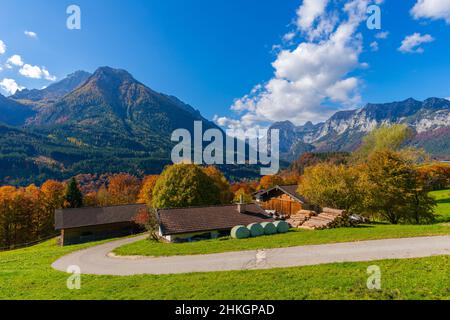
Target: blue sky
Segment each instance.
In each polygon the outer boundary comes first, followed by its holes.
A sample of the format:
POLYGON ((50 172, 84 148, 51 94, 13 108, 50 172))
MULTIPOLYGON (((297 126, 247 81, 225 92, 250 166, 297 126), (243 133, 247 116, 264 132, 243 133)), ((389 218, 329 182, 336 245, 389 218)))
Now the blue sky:
POLYGON ((250 126, 289 118, 298 124, 309 120, 316 122, 324 119, 337 110, 359 107, 368 102, 387 102, 409 98, 424 99, 431 96, 450 97, 450 61, 450 0, 372 0, 244 0, 156 0, 140 1, 98 0, 93 1, 31 0, 5 0, 1 2, 0 19, 0 39, 5 47, 0 57, 0 73, 1 93, 7 95, 6 89, 11 87, 11 79, 20 87, 40 88, 76 70, 94 71, 97 67, 106 65, 126 69, 139 80, 157 91, 172 94, 197 108, 209 119, 214 119, 223 126, 250 126), (382 30, 369 30, 360 15, 361 8, 377 2, 381 9, 382 30), (67 30, 66 25, 66 8, 71 4, 77 4, 81 9, 81 30, 67 30), (337 29, 349 25, 354 29, 337 40, 337 29), (6 62, 15 54, 22 58, 14 64, 6 62), (343 10, 350 3, 361 7, 343 10), (321 33, 319 28, 328 25, 332 28, 321 33), (25 35, 25 31, 35 32, 35 36, 25 35), (402 41, 411 36, 401 50, 402 41))

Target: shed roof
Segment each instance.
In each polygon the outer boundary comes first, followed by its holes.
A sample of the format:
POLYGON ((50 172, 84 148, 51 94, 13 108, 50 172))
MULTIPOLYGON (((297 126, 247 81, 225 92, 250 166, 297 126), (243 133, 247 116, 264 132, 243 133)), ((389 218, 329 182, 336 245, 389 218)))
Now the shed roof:
POLYGON ((295 200, 301 203, 306 203, 307 201, 304 197, 297 192, 298 186, 299 185, 286 185, 282 186, 276 186, 272 188, 268 189, 263 192, 259 193, 255 195, 257 198, 265 198, 270 196, 270 194, 278 191, 284 193, 288 195, 295 200))
POLYGON ((239 213, 237 205, 215 206, 172 209, 166 209, 158 210, 158 217, 160 224, 162 235, 168 235, 203 232, 218 230, 228 230, 238 225, 247 225, 252 223, 269 222, 274 220, 261 208, 254 204, 247 204, 245 207, 245 213, 239 213))
POLYGON ((57 230, 74 228, 90 226, 110 224, 124 222, 131 222, 137 214, 139 210, 147 207, 142 204, 134 204, 132 205, 126 205, 106 207, 93 207, 69 209, 60 209, 55 211, 55 229, 57 230))

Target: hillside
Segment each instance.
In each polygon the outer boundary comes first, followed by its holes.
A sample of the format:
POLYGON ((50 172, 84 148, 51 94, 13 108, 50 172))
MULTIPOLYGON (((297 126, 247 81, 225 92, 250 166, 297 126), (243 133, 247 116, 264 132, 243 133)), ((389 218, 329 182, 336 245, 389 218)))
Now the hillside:
POLYGON ((90 73, 83 71, 76 71, 60 81, 50 85, 42 90, 34 89, 30 90, 26 89, 17 92, 13 95, 10 98, 19 102, 36 107, 37 106, 44 106, 53 103, 64 96, 72 91, 84 83, 91 75, 90 73))
POLYGON ((24 125, 27 119, 32 117, 37 113, 32 108, 9 98, 7 98, 0 94, 0 123, 3 123, 14 126, 19 126, 24 125))
MULTIPOLYGON (((0 126, 2 133, 0 137, 0 183, 22 185, 28 183, 40 183, 48 178, 64 179, 80 173, 104 173, 127 172, 137 175, 159 173, 170 161, 170 153, 174 144, 170 140, 172 132, 176 129, 184 128, 193 133, 194 121, 202 121, 204 130, 211 128, 217 128, 215 124, 202 117, 199 111, 175 97, 156 92, 133 78, 129 73, 124 70, 102 67, 97 70, 81 84, 77 84, 87 73, 75 73, 62 81, 42 90, 22 91, 12 97, 0 99, 0 110, 3 110, 0 126), (66 93, 72 86, 74 90, 66 93)), ((225 169, 231 177, 251 177, 257 175, 257 168, 233 166, 225 169)))

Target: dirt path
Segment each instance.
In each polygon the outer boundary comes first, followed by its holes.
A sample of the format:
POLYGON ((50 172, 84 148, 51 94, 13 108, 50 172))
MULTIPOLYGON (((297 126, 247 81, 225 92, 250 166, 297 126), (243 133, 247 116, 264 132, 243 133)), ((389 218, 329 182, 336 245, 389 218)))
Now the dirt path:
POLYGON ((79 266, 82 274, 107 275, 117 275, 122 276, 144 274, 173 274, 199 272, 224 271, 250 269, 265 269, 312 265, 340 262, 352 262, 388 259, 400 259, 425 257, 437 255, 450 255, 450 236, 445 236, 393 239, 319 245, 312 245, 286 248, 250 251, 233 252, 205 255, 162 257, 155 258, 149 257, 115 258, 108 255, 116 248, 146 238, 143 236, 134 238, 128 238, 104 244, 70 254, 61 258, 51 265, 55 269, 66 272, 68 267, 74 265, 79 266))

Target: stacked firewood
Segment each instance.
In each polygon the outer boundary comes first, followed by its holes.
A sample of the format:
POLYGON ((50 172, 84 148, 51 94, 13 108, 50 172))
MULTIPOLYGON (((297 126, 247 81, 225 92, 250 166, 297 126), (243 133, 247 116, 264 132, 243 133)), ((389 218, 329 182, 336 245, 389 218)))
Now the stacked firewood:
POLYGON ((305 210, 301 210, 296 213, 297 214, 292 215, 289 219, 285 220, 290 224, 290 226, 294 228, 298 228, 304 224, 307 221, 317 214, 315 211, 305 210))
POLYGON ((305 229, 319 230, 326 229, 342 227, 347 227, 353 225, 346 211, 342 210, 332 209, 328 208, 324 208, 322 213, 316 216, 312 217, 301 225, 298 227, 305 229))

